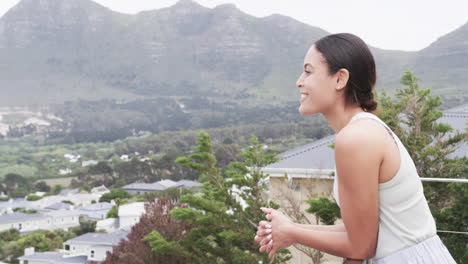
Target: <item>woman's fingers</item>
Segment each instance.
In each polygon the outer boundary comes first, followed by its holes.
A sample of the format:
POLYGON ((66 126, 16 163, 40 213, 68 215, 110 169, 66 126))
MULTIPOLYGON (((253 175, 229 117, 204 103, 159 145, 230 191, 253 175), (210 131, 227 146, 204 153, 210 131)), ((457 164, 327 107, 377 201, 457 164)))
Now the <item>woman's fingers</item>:
POLYGON ((258 228, 272 229, 271 228, 270 222, 262 220, 262 221, 259 222, 259 224, 258 228))
POLYGON ((260 242, 260 244, 261 246, 266 245, 271 241, 272 237, 271 233, 270 235, 265 236, 260 242))
POLYGON ((272 230, 270 229, 259 229, 256 234, 259 237, 263 237, 267 235, 271 234, 272 230))
POLYGON ((254 241, 260 244, 260 243, 263 239, 263 237, 260 237, 256 235, 254 238, 254 241))
POLYGON ((278 249, 274 247, 273 247, 269 253, 269 257, 272 261, 273 260, 276 253, 278 249))
POLYGON ((265 213, 268 214, 272 213, 274 209, 270 208, 261 207, 260 209, 265 213))

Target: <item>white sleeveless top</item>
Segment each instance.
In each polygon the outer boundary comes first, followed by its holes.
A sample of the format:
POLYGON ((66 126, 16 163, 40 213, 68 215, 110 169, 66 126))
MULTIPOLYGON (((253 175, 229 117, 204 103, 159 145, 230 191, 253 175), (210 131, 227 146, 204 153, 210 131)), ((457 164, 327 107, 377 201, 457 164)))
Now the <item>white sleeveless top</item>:
MULTIPOLYGON (((354 116, 349 122, 362 118, 369 118, 377 121, 387 128, 395 140, 398 146, 400 155, 400 168, 394 177, 390 180, 384 183, 379 184, 379 231, 375 259, 381 258, 416 244, 436 235, 436 225, 423 192, 423 187, 415 166, 413 161, 406 149, 399 139, 388 127, 383 121, 373 114, 366 112, 361 112, 354 116)), ((339 178, 335 170, 335 178, 333 190, 335 199, 339 206, 338 182, 339 178)))

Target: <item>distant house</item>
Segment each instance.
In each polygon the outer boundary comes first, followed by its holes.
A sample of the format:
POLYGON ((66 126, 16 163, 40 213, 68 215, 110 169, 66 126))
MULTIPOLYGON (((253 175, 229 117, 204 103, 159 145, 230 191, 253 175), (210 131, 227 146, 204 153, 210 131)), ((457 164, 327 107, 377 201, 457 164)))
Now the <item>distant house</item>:
POLYGON ((114 206, 112 203, 104 202, 100 202, 102 203, 98 203, 90 204, 80 208, 78 209, 81 211, 82 215, 86 215, 88 218, 97 219, 105 219, 109 210, 114 206))
POLYGON ((56 229, 64 229, 66 230, 71 227, 75 227, 80 225, 79 220, 80 215, 82 214, 81 211, 77 210, 57 210, 55 211, 45 212, 44 215, 49 217, 48 222, 48 224, 49 228, 44 228, 43 226, 43 229, 47 229, 51 230, 56 229))
POLYGON ((0 216, 0 231, 4 231, 12 228, 17 230, 22 233, 27 232, 34 231, 40 229, 45 229, 44 227, 49 226, 48 221, 50 221, 50 218, 42 214, 30 214, 19 212, 15 212, 13 213, 0 216))
POLYGON ((87 256, 76 256, 72 257, 68 256, 64 256, 63 254, 56 252, 36 252, 32 250, 23 256, 18 258, 21 264, 83 264, 87 263, 87 256))
POLYGON ((59 169, 59 175, 64 175, 71 174, 72 172, 72 170, 68 168, 64 169, 59 169))
POLYGON ((6 214, 8 213, 12 213, 14 208, 34 209, 36 209, 35 202, 28 201, 24 198, 20 198, 16 199, 11 199, 7 201, 0 202, 0 215, 6 214))
POLYGON ((39 213, 29 214, 20 212, 16 212, 0 216, 0 231, 8 230, 12 228, 17 230, 22 233, 35 231, 41 229, 47 230, 62 229, 66 230, 71 227, 79 226, 79 217, 81 212, 74 210, 58 210, 43 213, 39 213))
POLYGON ((82 167, 93 166, 98 164, 98 161, 96 160, 90 160, 86 161, 83 161, 82 163, 82 167))
POLYGON ((94 194, 102 195, 111 191, 103 185, 100 185, 102 186, 95 187, 91 189, 91 193, 94 194))
POLYGON ((69 210, 73 208, 73 205, 67 203, 59 202, 57 203, 55 203, 44 208, 45 210, 50 211, 55 210, 53 211, 60 210, 69 210))
POLYGON ((109 234, 103 233, 88 233, 64 242, 64 249, 59 252, 35 252, 34 248, 29 248, 25 249, 25 255, 18 258, 21 264, 84 264, 92 262, 101 262, 105 260, 107 252, 112 252, 113 246, 117 245, 121 240, 126 238, 129 232, 121 231, 117 231, 109 234))
POLYGON ((156 183, 133 183, 122 187, 120 188, 127 191, 131 194, 142 194, 155 191, 161 191, 166 189, 166 187, 160 184, 156 183))
POLYGON ((58 195, 61 195, 65 196, 70 195, 77 194, 81 191, 80 190, 79 188, 74 188, 76 189, 63 189, 60 191, 58 195))
POLYGON ((101 230, 105 230, 106 232, 110 233, 114 232, 119 229, 119 218, 108 218, 106 219, 105 219, 97 221, 96 225, 96 229, 97 231, 101 230))
POLYGON ((121 240, 126 238, 129 233, 125 231, 120 230, 112 233, 88 233, 66 241, 64 244, 64 250, 61 252, 66 256, 86 256, 88 261, 103 261, 106 257, 107 251, 111 252, 113 246, 117 245, 121 240))
POLYGON ((137 203, 133 203, 122 205, 120 206, 118 210, 119 222, 119 228, 122 229, 129 229, 134 225, 139 222, 141 215, 143 215, 145 211, 144 202, 135 202, 137 203))
POLYGON ((64 154, 64 158, 66 159, 70 162, 74 163, 78 161, 81 157, 80 155, 75 155, 67 153, 68 154, 64 154))
POLYGON ((76 191, 74 190, 70 190, 72 191, 66 192, 66 195, 57 195, 47 196, 39 200, 32 203, 36 208, 44 208, 63 201, 67 201, 67 200, 71 202, 76 206, 85 206, 92 203, 93 200, 97 202, 102 195, 98 194, 78 193, 74 194, 72 193, 76 191))
POLYGON ((121 188, 127 191, 131 194, 142 194, 155 191, 161 191, 165 190, 169 188, 198 188, 203 185, 194 181, 186 180, 182 180, 177 182, 170 180, 162 180, 157 182, 151 183, 134 183, 124 186, 121 188))

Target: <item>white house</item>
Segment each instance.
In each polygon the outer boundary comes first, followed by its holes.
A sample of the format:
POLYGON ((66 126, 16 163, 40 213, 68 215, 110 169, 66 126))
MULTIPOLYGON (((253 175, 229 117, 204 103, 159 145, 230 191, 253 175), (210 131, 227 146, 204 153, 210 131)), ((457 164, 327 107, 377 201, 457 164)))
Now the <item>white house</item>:
POLYGON ((102 186, 95 187, 91 189, 91 193, 94 194, 102 195, 111 191, 103 185, 100 185, 102 186))
POLYGON ((49 217, 48 222, 47 221, 48 225, 49 228, 42 227, 42 229, 47 229, 52 230, 61 228, 66 230, 71 227, 79 226, 80 225, 79 220, 80 214, 81 216, 81 211, 77 210, 55 210, 57 211, 52 211, 44 213, 45 216, 49 217))
POLYGON ((97 231, 101 230, 105 230, 107 233, 111 233, 116 231, 119 227, 119 218, 109 218, 101 220, 100 220, 96 222, 96 229, 97 231))
POLYGON ((42 214, 30 214, 19 212, 15 212, 13 213, 0 216, 0 231, 4 231, 12 228, 17 229, 20 233, 34 231, 40 229, 45 229, 49 224, 50 218, 42 214))
POLYGON ((98 203, 90 204, 80 208, 79 209, 83 215, 85 215, 93 219, 105 219, 109 210, 114 206, 112 203, 104 202, 100 203, 98 203))
POLYGON ((66 241, 64 244, 64 249, 61 253, 65 256, 73 257, 80 256, 86 256, 88 261, 102 261, 106 258, 106 254, 108 251, 112 251, 112 247, 118 244, 121 240, 126 238, 129 233, 125 231, 120 230, 112 233, 88 233, 66 241))
POLYGON ((63 254, 56 252, 35 252, 33 247, 31 251, 29 247, 28 249, 25 249, 25 254, 24 256, 18 258, 21 264, 83 264, 87 263, 87 256, 77 256, 73 257, 65 256, 63 254), (26 251, 29 249, 29 252, 26 251))
POLYGON ((176 181, 168 180, 162 180, 157 182, 151 183, 134 183, 124 186, 121 188, 127 191, 131 194, 142 194, 155 191, 161 191, 165 190, 169 188, 198 188, 203 185, 195 181, 185 180, 176 181))
POLYGON ((28 201, 27 200, 23 198, 18 198, 20 199, 11 199, 7 201, 1 202, 0 203, 0 215, 6 214, 8 213, 12 213, 14 208, 34 209, 36 209, 34 202, 28 201))
POLYGON ((96 165, 98 164, 98 161, 96 160, 89 160, 85 161, 82 161, 82 167, 84 167, 96 165))
POLYGON ((145 211, 144 202, 134 202, 136 203, 124 204, 126 205, 121 205, 118 210, 119 222, 119 228, 122 229, 129 229, 134 225, 139 222, 141 215, 143 215, 145 211))

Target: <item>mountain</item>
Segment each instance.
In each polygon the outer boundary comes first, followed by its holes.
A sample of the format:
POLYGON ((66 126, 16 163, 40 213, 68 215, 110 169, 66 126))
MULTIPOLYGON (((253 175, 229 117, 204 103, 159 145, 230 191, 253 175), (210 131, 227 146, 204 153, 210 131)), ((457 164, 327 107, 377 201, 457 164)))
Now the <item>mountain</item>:
MULTIPOLYGON (((259 18, 244 13, 232 5, 223 5, 213 8, 207 8, 189 0, 182 0, 170 7, 131 15, 118 13, 89 0, 22 0, 0 19, 0 106, 27 105, 44 105, 79 99, 91 100, 112 99, 127 101, 144 98, 168 97, 179 98, 199 96, 218 102, 229 101, 247 105, 284 103, 298 100, 294 84, 301 71, 303 57, 312 42, 330 33, 281 15, 275 15, 259 18)), ((431 86, 436 94, 447 94, 467 98, 468 64, 465 58, 468 39, 466 25, 441 38, 426 49, 419 52, 390 51, 372 48, 376 58, 379 76, 378 87, 391 92, 399 87, 399 79, 404 70, 413 70, 420 78, 423 85, 431 86)))

